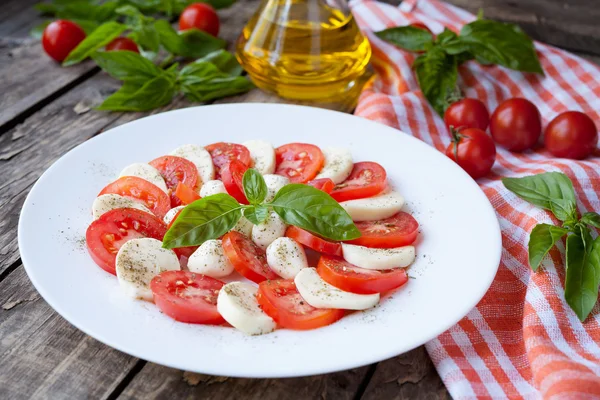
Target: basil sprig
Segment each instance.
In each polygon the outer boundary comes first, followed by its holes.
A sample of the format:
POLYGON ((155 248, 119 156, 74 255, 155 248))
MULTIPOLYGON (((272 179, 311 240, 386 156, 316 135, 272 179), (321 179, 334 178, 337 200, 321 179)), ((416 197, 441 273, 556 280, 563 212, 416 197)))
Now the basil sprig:
POLYGON ((360 237, 360 232, 347 213, 331 196, 311 186, 300 184, 289 184, 280 189, 271 202, 264 202, 267 192, 266 184, 258 172, 250 168, 243 176, 243 190, 251 205, 243 205, 227 194, 218 194, 205 197, 186 206, 165 235, 163 241, 163 248, 174 248, 200 245, 207 240, 219 238, 234 227, 243 215, 256 226, 267 219, 270 208, 281 217, 283 221, 332 240, 350 240, 360 237))
POLYGON ((529 263, 533 271, 537 271, 542 261, 558 241, 566 235, 566 264, 565 299, 581 321, 585 320, 592 310, 598 298, 598 288, 600 284, 600 237, 592 239, 590 227, 600 227, 600 215, 594 212, 589 212, 578 218, 576 199, 572 183, 566 175, 556 172, 551 172, 520 178, 504 178, 503 182, 506 188, 528 202, 550 211, 562 222, 562 226, 556 226, 548 224, 539 224, 535 226, 530 234, 528 247, 529 263))

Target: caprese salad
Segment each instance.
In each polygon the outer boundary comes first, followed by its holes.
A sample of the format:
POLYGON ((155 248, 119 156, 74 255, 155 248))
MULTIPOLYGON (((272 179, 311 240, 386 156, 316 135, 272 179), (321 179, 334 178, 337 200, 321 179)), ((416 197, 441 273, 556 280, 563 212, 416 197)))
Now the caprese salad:
POLYGON ((136 163, 125 167, 118 178, 100 191, 92 206, 93 221, 86 231, 87 248, 94 262, 107 272, 116 276, 121 288, 131 298, 154 302, 162 312, 178 321, 190 323, 230 325, 251 336, 271 332, 277 327, 302 330, 318 328, 335 322, 353 310, 366 310, 378 304, 381 294, 401 287, 409 281, 406 269, 415 259, 415 246, 419 225, 411 215, 402 211, 404 198, 390 187, 384 167, 375 162, 355 162, 348 150, 340 148, 320 148, 312 144, 292 143, 275 148, 266 141, 252 140, 241 144, 219 142, 207 146, 185 145, 148 163, 136 163))

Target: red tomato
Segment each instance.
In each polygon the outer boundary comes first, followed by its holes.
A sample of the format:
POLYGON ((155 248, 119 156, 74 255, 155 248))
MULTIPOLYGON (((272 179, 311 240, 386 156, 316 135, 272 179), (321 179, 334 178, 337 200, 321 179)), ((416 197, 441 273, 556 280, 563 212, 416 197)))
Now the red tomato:
POLYGON ((404 268, 400 268, 381 271, 365 269, 357 267, 341 259, 327 256, 322 256, 318 263, 317 270, 320 277, 330 284, 342 290, 359 294, 370 294, 379 293, 395 289, 405 284, 408 280, 408 276, 404 268))
POLYGON ((208 4, 204 3, 194 3, 185 8, 181 14, 179 20, 179 30, 184 31, 190 29, 195 28, 208 33, 216 37, 219 32, 219 18, 214 8, 208 4))
POLYGON ((185 205, 188 205, 201 198, 197 192, 182 182, 178 182, 174 195, 185 205))
POLYGON ((459 132, 453 131, 453 142, 446 148, 446 155, 463 168, 473 179, 477 179, 488 174, 494 164, 496 156, 496 149, 493 140, 484 131, 474 128, 467 128, 459 132))
POLYGON ((478 128, 484 131, 486 130, 489 124, 489 113, 484 103, 477 99, 469 98, 465 98, 455 102, 448 107, 444 115, 444 121, 448 129, 478 128))
POLYGON ((373 162, 360 162, 354 164, 353 170, 348 178, 340 184, 336 185, 330 195, 339 202, 355 199, 365 198, 374 196, 382 192, 385 188, 387 184, 387 177, 385 169, 377 163, 373 162))
POLYGON ((380 221, 369 221, 355 222, 356 227, 361 231, 361 237, 347 242, 349 243, 374 248, 393 248, 405 246, 412 244, 416 239, 418 232, 419 224, 411 215, 405 212, 399 212, 399 213, 380 221))
MULTIPOLYGON (((180 258, 184 257, 187 259, 197 250, 199 246, 187 246, 189 247, 174 248, 173 251, 177 254, 178 258, 180 258)), ((179 216, 180 215, 182 210, 179 210, 171 221, 167 226, 167 230, 170 229, 173 224, 179 216)))
POLYGON ((330 194, 335 186, 335 183, 329 178, 322 178, 318 179, 315 179, 308 182, 308 185, 312 186, 326 193, 330 194))
POLYGON ((207 276, 186 271, 173 270, 163 272, 152 279, 150 286, 154 296, 154 302, 162 312, 176 320, 182 322, 200 324, 222 324, 226 322, 217 310, 217 298, 220 289, 224 286, 224 282, 207 276))
POLYGON ((176 196, 174 192, 180 182, 184 184, 191 189, 196 190, 201 182, 196 166, 191 162, 181 157, 173 156, 163 156, 151 161, 149 164, 158 170, 164 179, 170 194, 171 202, 171 207, 179 206, 183 204, 180 199, 176 196))
POLYGON ((242 204, 249 204, 243 189, 243 178, 244 174, 249 167, 240 161, 237 160, 233 160, 221 169, 221 178, 226 189, 229 194, 242 204))
POLYGON ((260 283, 257 295, 258 302, 263 311, 272 318, 280 326, 287 329, 306 330, 322 327, 333 323, 342 318, 345 314, 344 310, 336 309, 318 309, 309 305, 301 296, 292 280, 280 280, 268 280, 260 283))
POLYGON ((324 162, 324 157, 321 151, 318 147, 311 144, 297 143, 291 143, 276 148, 276 171, 275 173, 289 178, 292 183, 306 183, 316 176, 323 166, 324 162))
POLYGON ((531 148, 537 143, 542 131, 542 125, 540 113, 535 105, 526 99, 520 98, 513 98, 502 102, 491 116, 490 125, 490 131, 494 141, 507 149, 511 151, 520 152, 531 148))
POLYGON ((86 35, 83 29, 73 22, 66 20, 58 20, 51 23, 44 29, 42 37, 42 45, 45 51, 50 57, 61 63, 76 46, 85 39, 86 35))
POLYGON ((544 138, 545 147, 555 156, 559 157, 575 159, 584 159, 594 152, 596 148, 598 139, 598 130, 593 120, 587 115, 581 112, 575 111, 569 111, 559 115, 551 121, 545 129, 544 138))
POLYGON ((170 209, 170 200, 166 193, 155 185, 141 178, 132 176, 124 176, 105 187, 99 194, 99 196, 105 194, 116 194, 142 201, 154 214, 162 219, 170 209))
POLYGON ((220 170, 233 160, 236 159, 247 165, 251 165, 251 161, 250 153, 246 147, 242 145, 232 143, 218 142, 205 147, 211 155, 215 169, 216 175, 215 179, 220 179, 220 170))
POLYGON ((428 31, 430 33, 433 35, 433 33, 428 26, 423 23, 419 22, 414 22, 416 23, 411 23, 410 26, 412 26, 412 27, 428 31))
POLYGON ((137 44, 132 40, 128 38, 124 38, 120 37, 115 39, 109 43, 106 47, 106 51, 131 51, 136 53, 140 53, 137 44))
POLYGON ((223 236, 222 243, 223 249, 225 254, 234 267, 237 272, 248 279, 258 283, 268 279, 276 279, 280 277, 273 272, 267 264, 265 252, 257 246, 249 239, 242 234, 236 231, 232 231, 223 236))
POLYGON ((320 253, 342 257, 342 248, 340 243, 328 241, 317 236, 307 231, 295 226, 289 226, 286 232, 286 236, 295 240, 299 243, 320 253))
POLYGON ((163 221, 155 216, 146 212, 135 209, 125 208, 120 208, 109 211, 90 224, 86 232, 86 242, 88 250, 93 260, 103 269, 112 274, 116 274, 115 267, 115 261, 118 251, 123 244, 131 239, 147 237, 162 240, 166 231, 166 227, 163 221))

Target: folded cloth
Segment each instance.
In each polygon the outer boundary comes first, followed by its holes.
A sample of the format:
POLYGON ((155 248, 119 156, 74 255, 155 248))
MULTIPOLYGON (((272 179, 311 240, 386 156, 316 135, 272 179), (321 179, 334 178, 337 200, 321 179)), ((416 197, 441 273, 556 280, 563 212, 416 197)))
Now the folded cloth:
MULTIPOLYGON (((536 223, 558 223, 551 214, 520 199, 503 187, 500 178, 530 175, 547 171, 562 171, 570 177, 575 187, 580 212, 600 211, 600 160, 597 156, 581 161, 554 158, 541 147, 533 151, 514 153, 498 148, 496 164, 489 176, 477 181, 496 211, 501 226, 503 246, 501 265, 490 289, 478 305, 459 323, 425 346, 450 393, 455 399, 480 398, 600 398, 600 305, 596 305, 586 322, 582 324, 564 300, 564 242, 559 242, 536 274, 528 267, 527 246, 529 233, 536 223)), ((378 76, 361 94, 356 115, 386 124, 414 136, 443 151, 450 142, 450 135, 442 120, 427 102, 420 90, 411 67, 415 56, 377 38, 372 32, 422 21, 437 35, 446 27, 458 33, 463 25, 475 19, 472 14, 451 5, 433 0, 406 0, 398 7, 372 1, 358 0, 351 3, 353 14, 369 38, 373 49, 372 63, 378 76)), ((460 67, 460 86, 466 96, 481 99, 492 113, 501 101, 513 97, 525 97, 539 107, 545 125, 559 113, 568 110, 579 110, 587 113, 600 128, 600 67, 581 58, 545 44, 535 43, 546 76, 526 74, 495 66, 484 66, 472 61, 460 67)))

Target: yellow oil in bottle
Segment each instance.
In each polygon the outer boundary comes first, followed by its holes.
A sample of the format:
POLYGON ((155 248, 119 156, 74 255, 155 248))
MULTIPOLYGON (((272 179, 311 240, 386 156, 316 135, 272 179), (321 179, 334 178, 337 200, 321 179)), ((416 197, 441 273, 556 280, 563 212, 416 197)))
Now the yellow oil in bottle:
POLYGON ((265 90, 272 91, 285 98, 297 100, 333 101, 348 95, 350 91, 357 93, 356 86, 364 75, 371 55, 371 49, 367 40, 360 31, 344 0, 263 0, 258 10, 245 27, 237 42, 237 58, 257 86, 265 90))

